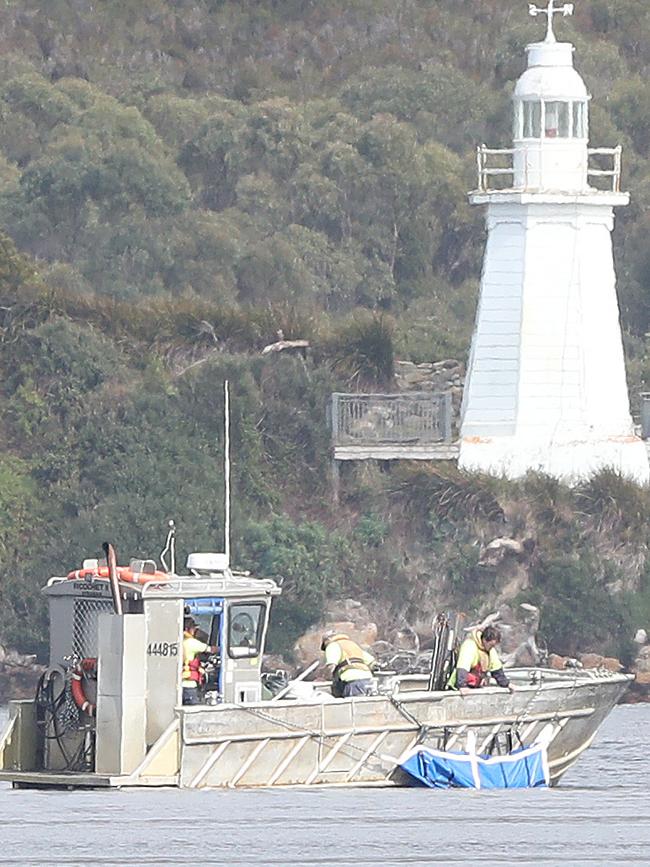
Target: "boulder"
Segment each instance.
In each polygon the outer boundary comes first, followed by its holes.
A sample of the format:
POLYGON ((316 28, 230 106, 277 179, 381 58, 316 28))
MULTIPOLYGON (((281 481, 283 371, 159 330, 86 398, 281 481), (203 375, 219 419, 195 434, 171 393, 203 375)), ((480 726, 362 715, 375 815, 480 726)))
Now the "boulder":
POLYGON ((579 660, 584 668, 593 669, 604 667, 603 666, 605 658, 601 655, 593 653, 587 653, 579 655, 579 660))
POLYGON ((610 657, 605 657, 602 664, 603 668, 614 673, 620 672, 624 667, 620 660, 616 658, 610 657))
POLYGON ((458 361, 453 359, 446 359, 441 361, 416 363, 408 361, 398 360, 394 361, 395 379, 397 388, 403 391, 429 391, 444 392, 448 391, 451 385, 461 386, 464 369, 458 361))
POLYGON ((513 556, 523 560, 529 558, 535 548, 536 544, 534 539, 528 538, 521 540, 505 537, 500 537, 494 539, 481 549, 479 557, 478 565, 483 566, 497 566, 506 556, 513 556))
POLYGON ((520 645, 508 660, 509 667, 518 667, 535 666, 539 664, 540 653, 532 637, 530 642, 520 645))
POLYGON ((632 670, 638 673, 650 673, 650 654, 646 653, 647 648, 643 648, 641 652, 633 664, 632 670))
POLYGON ((461 364, 458 360, 454 359, 445 359, 440 361, 433 363, 432 367, 436 370, 455 370, 461 368, 461 364))
POLYGON ((538 608, 527 603, 514 607, 507 605, 502 606, 501 613, 502 621, 498 624, 502 634, 501 650, 505 654, 513 653, 518 647, 529 642, 531 638, 535 637, 539 628, 540 613, 538 608))
POLYGON ((553 653, 548 656, 548 665, 550 669, 557 670, 563 670, 566 668, 567 658, 553 653))
POLYGON ((545 656, 545 652, 538 647, 536 637, 539 625, 540 613, 537 607, 528 603, 523 603, 513 608, 507 604, 502 606, 501 613, 503 621, 498 624, 502 634, 501 654, 504 664, 508 667, 539 665, 545 656))
POLYGON ((636 644, 643 645, 647 644, 648 638, 647 631, 644 629, 638 629, 633 639, 636 644))
POLYGON ((323 633, 330 630, 346 634, 364 648, 372 646, 377 639, 377 626, 373 621, 360 625, 350 621, 329 621, 315 626, 298 639, 293 648, 293 653, 296 663, 300 669, 306 667, 316 660, 322 657, 321 645, 323 633))
POLYGON ((323 622, 350 622, 358 626, 363 626, 372 620, 371 616, 367 608, 360 602, 351 598, 330 600, 327 604, 323 616, 323 622))
POLYGON ((388 636, 389 642, 394 649, 412 651, 416 653, 420 651, 420 642, 417 632, 411 627, 406 625, 401 628, 397 629, 388 636))

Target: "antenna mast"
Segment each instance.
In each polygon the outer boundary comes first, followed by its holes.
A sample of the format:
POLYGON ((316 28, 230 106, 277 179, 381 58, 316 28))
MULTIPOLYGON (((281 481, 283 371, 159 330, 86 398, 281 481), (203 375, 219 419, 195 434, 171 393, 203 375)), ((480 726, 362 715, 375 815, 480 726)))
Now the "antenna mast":
POLYGON ((224 551, 228 568, 230 565, 230 456, 230 406, 229 381, 225 379, 224 384, 224 472, 225 502, 224 515, 225 513, 224 528, 224 551))

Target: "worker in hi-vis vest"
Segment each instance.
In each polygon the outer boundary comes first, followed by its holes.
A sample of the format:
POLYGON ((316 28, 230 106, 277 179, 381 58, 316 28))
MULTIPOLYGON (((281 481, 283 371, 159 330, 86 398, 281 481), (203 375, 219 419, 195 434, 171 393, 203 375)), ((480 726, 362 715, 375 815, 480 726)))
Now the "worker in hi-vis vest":
POLYGON ((331 692, 333 696, 339 698, 373 694, 375 690, 375 684, 372 673, 372 668, 375 663, 374 657, 362 648, 345 634, 329 631, 322 635, 321 650, 325 651, 325 658, 326 664, 333 667, 331 692))
POLYGON ((456 666, 447 684, 447 689, 457 689, 464 693, 466 690, 479 688, 488 684, 490 674, 499 686, 514 691, 504 671, 502 663, 495 647, 501 640, 501 633, 495 626, 488 626, 484 629, 472 632, 462 643, 460 647, 456 666))
POLYGON ((192 617, 185 617, 183 641, 182 701, 183 705, 195 705, 201 703, 202 693, 201 688, 205 681, 205 673, 202 665, 201 654, 206 653, 217 653, 217 648, 199 640, 196 636, 198 627, 192 617))

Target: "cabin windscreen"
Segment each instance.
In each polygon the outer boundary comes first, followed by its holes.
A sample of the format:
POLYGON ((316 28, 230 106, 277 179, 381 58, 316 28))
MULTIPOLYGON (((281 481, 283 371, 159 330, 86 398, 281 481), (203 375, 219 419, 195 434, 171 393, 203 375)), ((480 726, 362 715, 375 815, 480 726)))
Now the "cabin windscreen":
POLYGON ((253 603, 247 602, 243 603, 232 604, 229 608, 228 637, 228 651, 231 658, 257 657, 261 654, 266 606, 262 603, 253 603))

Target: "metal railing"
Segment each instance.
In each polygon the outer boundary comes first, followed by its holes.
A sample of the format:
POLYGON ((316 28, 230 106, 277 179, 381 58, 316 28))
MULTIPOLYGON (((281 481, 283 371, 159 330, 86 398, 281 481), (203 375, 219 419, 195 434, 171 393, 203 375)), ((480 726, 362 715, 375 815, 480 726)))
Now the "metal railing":
POLYGON ((487 192, 492 190, 489 180, 491 177, 507 175, 511 177, 514 184, 514 168, 513 163, 514 149, 510 148, 503 148, 499 149, 489 148, 484 144, 480 144, 477 148, 478 188, 479 192, 487 192), (505 167, 497 167, 488 165, 489 159, 498 156, 505 156, 509 158, 509 165, 505 167))
POLYGON ((450 442, 452 438, 452 402, 450 393, 407 392, 402 394, 353 394, 333 393, 330 406, 330 419, 334 446, 368 446, 380 444, 395 445, 419 445, 440 442, 450 442))
MULTIPOLYGON (((514 171, 513 158, 515 152, 514 148, 489 148, 484 144, 477 146, 478 192, 495 192, 514 188, 513 186, 500 188, 491 186, 490 179, 499 176, 510 176, 512 185, 514 182, 514 171), (503 162, 510 162, 507 166, 496 166, 491 164, 492 161, 499 161, 498 157, 503 162)), ((596 166, 588 166, 587 173, 588 180, 592 178, 611 178, 611 192, 620 192, 622 157, 622 145, 612 148, 588 148, 588 158, 603 156, 612 158, 612 168, 600 168, 596 166)), ((527 178, 523 186, 527 187, 527 178)), ((539 169, 535 174, 539 174, 539 169)))

